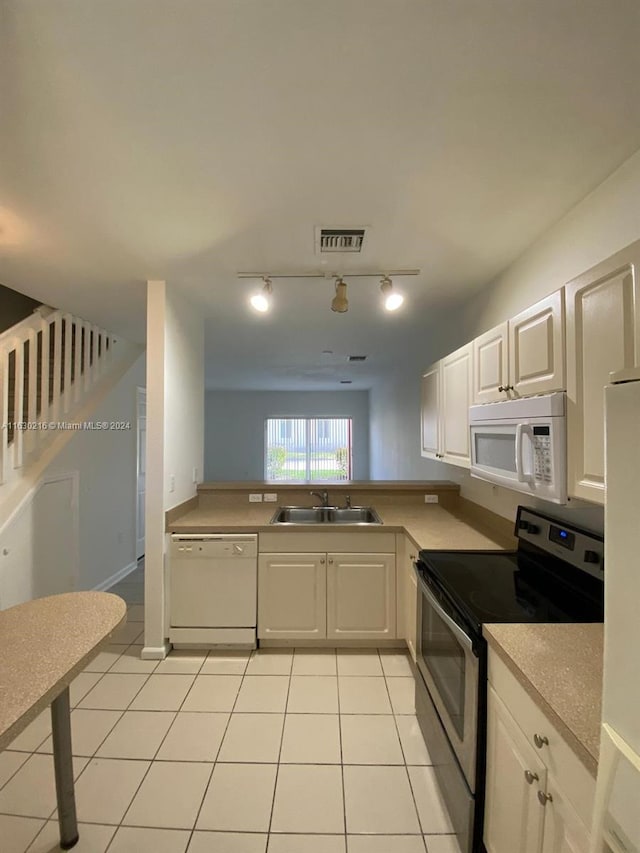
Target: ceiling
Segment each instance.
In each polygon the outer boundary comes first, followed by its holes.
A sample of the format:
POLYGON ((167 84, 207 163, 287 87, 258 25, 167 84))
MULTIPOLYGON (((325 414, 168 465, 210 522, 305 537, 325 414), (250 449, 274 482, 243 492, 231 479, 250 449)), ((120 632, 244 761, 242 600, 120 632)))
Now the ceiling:
POLYGON ((197 302, 207 320, 207 385, 228 388, 367 388, 403 363, 408 347, 437 327, 438 320, 489 282, 545 230, 640 147, 640 7, 636 0, 241 0, 0 0, 0 118, 0 282, 136 340, 144 340, 145 279, 163 278, 197 302), (391 317, 380 310, 377 278, 349 280, 349 313, 331 313, 332 280, 274 280, 275 309, 267 316, 251 315, 245 303, 254 283, 236 279, 239 270, 387 269, 420 267, 421 275, 398 282, 407 296, 406 309, 391 317), (316 225, 369 225, 363 254, 330 259, 322 268, 313 247, 316 225), (365 364, 346 365, 347 354, 368 354, 365 364))

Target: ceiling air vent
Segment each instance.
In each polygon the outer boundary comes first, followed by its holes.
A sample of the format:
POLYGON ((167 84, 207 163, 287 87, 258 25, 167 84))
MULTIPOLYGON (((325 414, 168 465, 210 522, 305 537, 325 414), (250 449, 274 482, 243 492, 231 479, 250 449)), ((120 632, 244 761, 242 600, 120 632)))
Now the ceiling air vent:
POLYGON ((357 253, 361 252, 365 234, 365 228, 316 228, 316 249, 317 253, 334 253, 338 252, 351 253, 357 253))
POLYGON ((348 357, 348 361, 351 362, 362 362, 366 360, 368 356, 364 355, 349 355, 348 357))

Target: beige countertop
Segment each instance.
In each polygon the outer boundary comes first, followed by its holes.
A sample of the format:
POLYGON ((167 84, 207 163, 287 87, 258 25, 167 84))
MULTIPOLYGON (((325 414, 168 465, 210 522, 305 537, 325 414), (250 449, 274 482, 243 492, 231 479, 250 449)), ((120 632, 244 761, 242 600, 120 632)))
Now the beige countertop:
POLYGON ((261 532, 294 531, 332 532, 352 530, 395 532, 406 532, 418 549, 499 549, 513 547, 513 540, 483 527, 481 523, 461 515, 456 515, 440 506, 415 504, 399 505, 373 504, 383 522, 383 526, 323 525, 310 525, 306 524, 281 526, 268 524, 279 504, 261 503, 242 505, 191 509, 170 523, 167 528, 170 533, 261 532))
POLYGON ((55 699, 98 652, 101 646, 106 643, 114 630, 126 621, 126 604, 117 595, 101 592, 73 592, 37 599, 12 607, 0 613, 0 728, 0 750, 5 748, 22 729, 55 699))
POLYGON ((484 624, 483 633, 489 645, 501 658, 536 703, 547 716, 590 772, 595 776, 597 771, 600 737, 603 663, 603 624, 484 624))

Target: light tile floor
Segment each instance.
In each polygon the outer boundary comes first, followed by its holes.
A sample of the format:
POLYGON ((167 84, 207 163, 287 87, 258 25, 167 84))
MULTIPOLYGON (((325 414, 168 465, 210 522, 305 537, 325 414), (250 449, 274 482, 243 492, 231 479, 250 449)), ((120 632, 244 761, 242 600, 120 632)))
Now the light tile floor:
MULTIPOLYGON (((72 685, 72 727, 80 839, 78 853, 459 853, 414 712, 412 671, 406 655, 393 651, 276 650, 226 654, 174 652, 164 663, 140 661, 143 625, 143 567, 112 589, 128 602, 128 621, 108 649, 98 655, 72 685)), ((39 717, 0 756, 0 847, 3 853, 50 853, 59 849, 48 711, 39 717)))

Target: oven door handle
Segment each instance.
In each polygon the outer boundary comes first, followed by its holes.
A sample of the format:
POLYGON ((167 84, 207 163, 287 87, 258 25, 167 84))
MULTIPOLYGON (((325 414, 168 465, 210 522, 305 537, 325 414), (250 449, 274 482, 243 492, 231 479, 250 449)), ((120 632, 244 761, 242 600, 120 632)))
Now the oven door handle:
POLYGON ((475 654, 473 641, 453 619, 447 614, 430 590, 422 578, 416 567, 416 574, 419 587, 421 593, 425 598, 461 644, 475 654))

